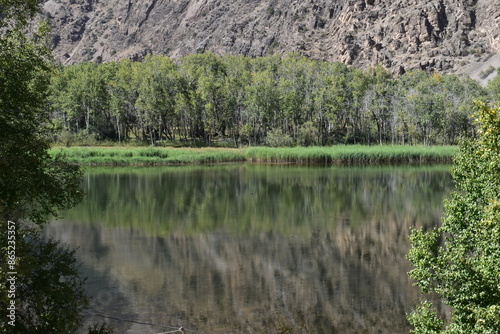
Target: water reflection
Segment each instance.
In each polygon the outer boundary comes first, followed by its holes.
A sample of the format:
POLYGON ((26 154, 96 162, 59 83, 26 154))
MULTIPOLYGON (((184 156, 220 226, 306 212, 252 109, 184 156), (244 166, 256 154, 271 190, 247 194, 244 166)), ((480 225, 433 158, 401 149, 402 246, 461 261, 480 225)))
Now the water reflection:
POLYGON ((121 332, 158 333, 171 326, 182 325, 204 333, 403 333, 409 331, 405 316, 418 300, 418 293, 405 273, 410 269, 405 256, 408 249, 407 235, 410 227, 436 225, 441 219, 443 198, 452 185, 446 167, 406 168, 325 168, 278 166, 233 165, 227 166, 201 166, 137 169, 96 169, 88 171, 84 185, 88 199, 76 208, 64 214, 64 220, 52 224, 48 232, 79 248, 78 252, 86 275, 90 277, 88 287, 95 298, 89 321, 101 320, 94 313, 158 325, 153 326, 107 319, 121 332))

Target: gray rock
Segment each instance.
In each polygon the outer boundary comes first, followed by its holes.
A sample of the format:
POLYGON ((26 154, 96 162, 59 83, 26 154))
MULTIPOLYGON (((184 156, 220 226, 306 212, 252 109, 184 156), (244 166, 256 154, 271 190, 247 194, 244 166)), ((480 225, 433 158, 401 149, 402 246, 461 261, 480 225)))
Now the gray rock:
POLYGON ((101 1, 47 0, 44 8, 53 25, 53 48, 57 59, 64 64, 71 64, 90 59, 97 62, 116 60, 120 58, 142 59, 146 54, 163 54, 175 58, 195 52, 212 51, 217 54, 243 54, 249 56, 264 56, 271 53, 297 52, 315 59, 339 61, 361 67, 380 63, 397 73, 419 68, 430 70, 449 71, 476 61, 483 55, 500 52, 500 2, 487 0, 403 0, 395 1, 369 0, 235 0, 231 1, 209 0, 180 0, 170 1, 148 0, 113 0, 101 1))

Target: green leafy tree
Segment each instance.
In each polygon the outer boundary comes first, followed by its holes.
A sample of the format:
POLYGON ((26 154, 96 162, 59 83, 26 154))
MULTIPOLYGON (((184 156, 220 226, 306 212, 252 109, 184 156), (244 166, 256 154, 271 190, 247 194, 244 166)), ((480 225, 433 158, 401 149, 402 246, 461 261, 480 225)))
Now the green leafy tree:
POLYGON ((414 328, 413 333, 500 333, 500 327, 500 107, 493 108, 477 102, 478 139, 471 141, 463 141, 452 172, 456 185, 456 189, 445 203, 445 215, 442 226, 429 231, 417 230, 412 232, 410 240, 412 245, 408 257, 415 268, 409 273, 425 293, 436 293, 447 304, 453 308, 451 322, 445 327, 441 322, 429 302, 425 302, 408 318, 414 328))
POLYGON ((178 72, 175 64, 169 57, 157 56, 152 57, 148 56, 140 66, 139 93, 136 104, 136 107, 139 112, 139 117, 152 145, 156 145, 156 141, 165 138, 174 139, 174 128, 177 123, 176 118, 175 98, 177 93, 178 80, 178 72))
POLYGON ((205 132, 205 143, 211 146, 214 138, 225 134, 226 122, 223 116, 229 113, 224 109, 227 105, 226 96, 224 93, 226 72, 225 64, 217 57, 210 53, 199 55, 199 67, 197 87, 197 92, 202 99, 203 103, 202 116, 205 132))
POLYGON ((269 70, 251 72, 252 81, 246 87, 245 111, 242 116, 242 124, 252 131, 248 131, 249 139, 250 144, 258 144, 265 135, 268 129, 274 128, 275 120, 275 116, 278 111, 278 105, 276 97, 277 96, 274 77, 274 73, 269 70))
POLYGON ((316 127, 315 129, 313 122, 311 121, 307 121, 299 127, 298 134, 298 140, 300 145, 305 146, 311 146, 317 143, 318 141, 318 132, 316 127))
POLYGON ((441 140, 443 144, 447 144, 456 145, 461 137, 471 137, 475 135, 475 129, 470 111, 474 109, 474 100, 485 100, 487 95, 486 91, 479 83, 472 79, 464 76, 460 77, 452 74, 442 76, 440 81, 445 97, 445 110, 443 122, 443 126, 444 132, 441 140))
POLYGON ((0 48, 0 251, 2 258, 0 262, 0 333, 72 333, 80 324, 80 312, 88 301, 82 287, 83 281, 77 275, 77 267, 73 253, 56 242, 43 240, 39 228, 46 222, 49 215, 56 214, 58 210, 74 204, 81 198, 79 188, 81 174, 78 167, 69 164, 60 156, 53 157, 48 154, 49 123, 48 90, 52 68, 50 54, 44 43, 44 29, 29 35, 25 33, 27 21, 33 17, 41 1, 15 1, 0 0, 1 21, 0 48), (5 258, 12 249, 15 240, 15 257, 5 258), (8 308, 15 304, 15 319, 8 308), (8 272, 17 272, 14 280, 8 272))
POLYGON ((354 144, 362 142, 363 133, 363 128, 367 128, 364 123, 364 119, 362 111, 362 101, 369 86, 369 79, 368 74, 359 69, 352 69, 347 73, 346 80, 346 91, 343 93, 346 95, 345 102, 345 109, 338 115, 339 125, 343 128, 339 131, 345 132, 345 141, 348 143, 354 143, 354 144))
POLYGON ((330 142, 332 135, 339 138, 339 134, 345 131, 347 115, 346 110, 348 110, 347 103, 348 96, 347 73, 348 69, 343 63, 325 63, 320 64, 318 78, 315 82, 315 86, 312 95, 314 115, 314 122, 321 136, 321 144, 325 145, 330 142))
MULTIPOLYGON (((78 168, 65 162, 61 157, 52 158, 47 151, 49 144, 48 140, 50 119, 47 107, 47 99, 51 68, 47 49, 17 30, 6 33, 0 39, 0 109, 0 218, 13 220, 24 218, 41 224, 49 214, 55 214, 56 210, 75 203, 78 198, 79 187, 78 168)), ((8 4, 0 3, 4 9, 8 4)))
POLYGON ((129 139, 129 132, 134 129, 134 125, 137 118, 137 113, 136 104, 139 94, 137 86, 139 86, 138 79, 137 70, 139 66, 128 59, 124 59, 117 63, 108 63, 107 66, 114 71, 114 75, 109 82, 108 87, 110 99, 109 103, 110 107, 110 111, 116 131, 118 135, 118 142, 129 139))
POLYGON ((40 5, 44 2, 41 0, 0 0, 0 15, 2 19, 0 21, 0 28, 7 28, 8 32, 19 31, 25 28, 29 21, 39 11, 40 5))
POLYGON ((265 141, 266 145, 273 147, 283 147, 292 146, 293 144, 293 138, 278 128, 279 129, 274 129, 268 132, 265 141))
POLYGON ((225 96, 224 99, 225 102, 223 119, 227 120, 227 126, 236 147, 239 147, 242 125, 242 114, 244 109, 245 97, 245 88, 251 80, 250 61, 248 57, 240 56, 227 56, 223 59, 226 65, 226 71, 227 75, 224 83, 223 92, 225 96))
POLYGON ((493 79, 488 82, 487 88, 488 92, 493 100, 497 102, 500 102, 500 68, 497 68, 497 74, 493 79))
POLYGON ((364 95, 363 101, 365 111, 367 114, 366 116, 370 121, 367 127, 366 138, 370 145, 371 135, 370 126, 373 121, 376 124, 378 141, 381 145, 389 137, 390 127, 390 117, 391 113, 390 104, 391 106, 392 84, 391 75, 381 65, 368 70, 370 85, 364 95))
POLYGON ((295 130, 302 122, 304 117, 307 118, 308 111, 306 105, 308 98, 308 74, 312 72, 309 66, 312 62, 306 58, 296 54, 288 54, 282 61, 278 69, 277 78, 277 95, 279 99, 279 114, 274 117, 275 121, 274 128, 278 128, 282 129, 284 133, 291 135, 295 138, 295 130))
POLYGON ((426 79, 418 83, 415 87, 411 89, 408 98, 411 110, 411 114, 410 118, 414 124, 416 131, 414 134, 418 141, 425 145, 436 144, 438 136, 437 135, 442 131, 445 106, 444 108, 444 95, 438 78, 432 77, 427 77, 426 79))
POLYGON ((205 144, 209 144, 218 131, 222 130, 223 98, 222 90, 225 70, 224 65, 216 56, 210 53, 195 55, 188 55, 182 59, 179 69, 182 79, 182 87, 176 97, 176 101, 181 105, 176 107, 181 119, 188 124, 190 134, 193 139, 200 140, 205 144))
POLYGON ((89 135, 97 137, 97 139, 105 139, 117 137, 111 124, 111 117, 109 105, 111 99, 107 85, 112 74, 109 70, 109 66, 101 66, 90 62, 62 68, 53 78, 51 99, 53 106, 60 118, 62 118, 61 122, 67 130, 74 132, 79 132, 84 130, 85 135, 89 135))
MULTIPOLYGON (((177 136, 185 142, 193 141, 202 145, 233 142, 236 147, 242 141, 254 145, 263 144, 269 131, 279 129, 298 143, 305 124, 311 122, 319 136, 315 144, 353 143, 456 144, 460 137, 475 135, 470 113, 472 99, 486 99, 486 90, 472 80, 462 76, 431 74, 421 71, 410 72, 396 78, 380 65, 364 70, 348 67, 340 63, 317 62, 295 54, 254 58, 235 56, 217 56, 211 53, 187 55, 177 63, 165 56, 148 57, 142 62, 123 60, 117 63, 92 64, 86 63, 64 67, 53 77, 51 97, 54 127, 61 132, 59 138, 89 138, 86 142, 107 139, 122 141, 133 138, 155 145, 158 140, 167 139, 175 141, 177 136)), ((495 78, 488 88, 491 97, 498 96, 495 78)))

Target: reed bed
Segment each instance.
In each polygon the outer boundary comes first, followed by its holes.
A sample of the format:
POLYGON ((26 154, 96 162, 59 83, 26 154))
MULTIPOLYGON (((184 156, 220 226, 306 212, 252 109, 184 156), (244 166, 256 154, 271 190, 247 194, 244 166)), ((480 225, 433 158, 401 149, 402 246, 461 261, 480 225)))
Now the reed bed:
POLYGON ((51 154, 63 153, 70 162, 86 165, 162 165, 188 164, 215 163, 228 162, 245 161, 244 155, 238 151, 212 150, 199 150, 159 148, 122 148, 82 147, 72 147, 70 148, 52 148, 50 151, 51 154))
POLYGON ((326 164, 347 165, 407 164, 451 163, 454 155, 459 149, 454 146, 387 146, 338 145, 329 147, 303 147, 281 148, 257 147, 242 149, 217 149, 211 148, 195 149, 127 147, 121 148, 86 147, 52 148, 50 154, 64 153, 70 162, 86 165, 165 165, 239 162, 244 161, 268 163, 326 164))
POLYGON ((313 163, 330 164, 357 165, 392 164, 414 164, 437 163, 448 163, 452 162, 453 156, 459 149, 454 146, 406 146, 402 145, 392 146, 387 145, 373 146, 351 145, 338 145, 327 147, 307 147, 279 148, 257 147, 248 149, 245 153, 246 159, 256 162, 300 163, 309 164, 313 163))

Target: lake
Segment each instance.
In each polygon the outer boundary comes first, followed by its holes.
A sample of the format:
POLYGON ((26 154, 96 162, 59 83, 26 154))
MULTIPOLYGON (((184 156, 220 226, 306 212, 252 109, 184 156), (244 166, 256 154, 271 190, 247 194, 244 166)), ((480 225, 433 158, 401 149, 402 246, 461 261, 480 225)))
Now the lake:
POLYGON ((280 165, 229 164, 231 165, 127 168, 88 168, 82 185, 87 197, 79 206, 62 213, 63 218, 48 225, 47 233, 78 249, 76 254, 81 265, 82 275, 88 277, 87 288, 94 300, 86 316, 86 324, 105 321, 115 327, 117 333, 161 333, 183 326, 187 332, 212 333, 407 333, 410 329, 405 317, 419 301, 420 294, 406 274, 411 268, 406 256, 409 247, 408 236, 411 228, 430 228, 439 224, 443 210, 443 200, 453 187, 448 166, 401 167, 312 167, 280 165))

